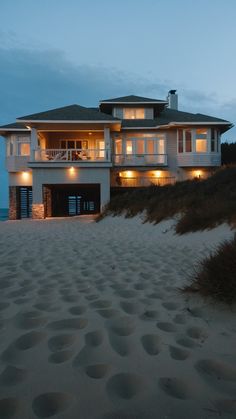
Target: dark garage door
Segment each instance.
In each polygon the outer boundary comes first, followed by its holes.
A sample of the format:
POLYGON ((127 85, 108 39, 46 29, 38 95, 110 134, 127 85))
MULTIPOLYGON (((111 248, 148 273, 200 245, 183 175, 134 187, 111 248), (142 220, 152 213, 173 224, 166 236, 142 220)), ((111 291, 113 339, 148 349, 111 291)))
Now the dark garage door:
POLYGON ((86 214, 94 214, 100 212, 100 184, 86 184, 84 185, 46 185, 51 191, 52 216, 70 216, 86 214))

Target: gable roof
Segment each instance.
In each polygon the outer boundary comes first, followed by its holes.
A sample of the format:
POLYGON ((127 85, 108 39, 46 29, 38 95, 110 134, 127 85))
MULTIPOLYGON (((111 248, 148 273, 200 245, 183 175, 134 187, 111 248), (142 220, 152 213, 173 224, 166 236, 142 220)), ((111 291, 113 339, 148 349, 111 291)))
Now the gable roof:
POLYGON ((137 103, 141 104, 148 103, 154 103, 152 104, 158 103, 162 104, 163 103, 169 103, 166 101, 161 100, 157 99, 154 99, 143 97, 138 96, 134 95, 128 95, 130 96, 126 96, 115 98, 103 100, 100 101, 101 105, 103 103, 120 103, 133 104, 137 103))
POLYGON ((78 105, 74 104, 69 106, 53 109, 48 111, 24 116, 16 119, 20 121, 79 121, 118 121, 118 119, 110 115, 100 112, 93 108, 88 108, 78 105))

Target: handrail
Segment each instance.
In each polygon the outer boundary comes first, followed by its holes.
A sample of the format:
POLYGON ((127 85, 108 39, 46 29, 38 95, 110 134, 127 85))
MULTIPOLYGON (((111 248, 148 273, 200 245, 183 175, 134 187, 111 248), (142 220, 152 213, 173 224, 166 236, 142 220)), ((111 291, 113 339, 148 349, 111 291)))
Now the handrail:
POLYGON ((115 165, 167 165, 167 154, 163 154, 157 153, 149 154, 145 153, 139 154, 127 154, 121 153, 123 154, 115 154, 113 157, 113 161, 115 165))
POLYGON ((35 161, 49 161, 51 162, 66 161, 110 161, 110 149, 36 149, 35 152, 35 161))

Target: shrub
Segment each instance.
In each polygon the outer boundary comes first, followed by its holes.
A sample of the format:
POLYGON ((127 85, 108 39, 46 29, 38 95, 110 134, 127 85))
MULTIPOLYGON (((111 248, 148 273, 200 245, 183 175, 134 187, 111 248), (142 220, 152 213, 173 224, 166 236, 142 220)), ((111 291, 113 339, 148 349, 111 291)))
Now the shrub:
POLYGON ((234 237, 231 241, 226 241, 221 244, 214 253, 211 254, 200 262, 190 285, 184 287, 183 292, 197 292, 204 296, 209 297, 219 302, 230 304, 236 303, 236 233, 234 237))
POLYGON ((197 179, 178 182, 174 185, 158 186, 152 186, 145 188, 136 188, 132 190, 124 190, 112 197, 101 218, 106 215, 119 215, 123 214, 127 217, 132 217, 145 211, 146 217, 145 221, 156 223, 179 214, 180 216, 176 226, 176 233, 181 234, 188 232, 212 228, 223 222, 234 223, 236 219, 236 166, 221 168, 216 171, 214 175, 205 180, 201 180, 197 179))

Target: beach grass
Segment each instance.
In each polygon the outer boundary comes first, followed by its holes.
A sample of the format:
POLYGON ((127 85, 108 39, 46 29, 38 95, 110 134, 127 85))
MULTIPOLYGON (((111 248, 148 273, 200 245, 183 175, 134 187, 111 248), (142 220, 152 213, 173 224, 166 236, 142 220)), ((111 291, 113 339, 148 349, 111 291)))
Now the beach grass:
POLYGON ((213 228, 225 222, 234 225, 236 221, 236 166, 221 167, 210 177, 204 180, 196 179, 179 182, 173 185, 157 186, 152 186, 145 188, 137 188, 134 190, 121 191, 111 198, 110 202, 97 220, 98 221, 108 215, 125 215, 125 217, 133 217, 141 213, 145 214, 144 218, 144 222, 158 223, 163 220, 177 216, 176 233, 180 234, 213 228))

